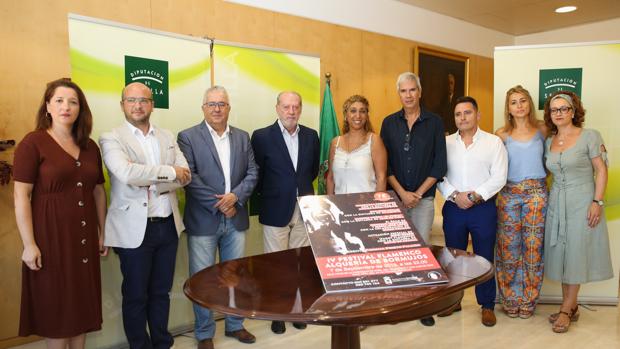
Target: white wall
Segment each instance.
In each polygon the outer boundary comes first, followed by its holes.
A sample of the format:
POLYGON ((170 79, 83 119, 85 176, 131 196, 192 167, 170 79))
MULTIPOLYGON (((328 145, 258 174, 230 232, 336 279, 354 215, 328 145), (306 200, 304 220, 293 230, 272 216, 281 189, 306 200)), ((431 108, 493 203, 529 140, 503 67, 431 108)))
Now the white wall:
POLYGON ((564 28, 540 33, 519 36, 515 36, 514 45, 520 45, 547 44, 554 43, 569 43, 582 42, 605 41, 612 41, 620 39, 620 18, 614 19, 587 24, 564 28))
POLYGON ((514 44, 514 36, 462 21, 454 18, 392 0, 226 0, 231 2, 326 22, 402 38, 488 57, 493 57, 494 46, 505 46, 514 44))

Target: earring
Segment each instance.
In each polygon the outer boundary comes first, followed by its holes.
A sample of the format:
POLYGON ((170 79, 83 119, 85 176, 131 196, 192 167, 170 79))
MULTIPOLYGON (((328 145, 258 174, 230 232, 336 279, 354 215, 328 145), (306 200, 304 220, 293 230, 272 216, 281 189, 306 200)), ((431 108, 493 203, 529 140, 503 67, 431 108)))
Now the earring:
POLYGON ((51 119, 51 114, 48 112, 46 112, 46 117, 50 119, 51 119))

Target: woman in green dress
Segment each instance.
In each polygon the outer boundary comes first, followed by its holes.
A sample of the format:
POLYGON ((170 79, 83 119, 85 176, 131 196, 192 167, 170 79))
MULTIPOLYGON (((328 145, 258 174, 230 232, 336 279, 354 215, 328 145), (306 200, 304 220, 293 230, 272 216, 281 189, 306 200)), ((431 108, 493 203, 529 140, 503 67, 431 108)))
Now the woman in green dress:
POLYGON ((551 189, 546 220, 544 254, 545 274, 548 278, 562 282, 562 304, 558 313, 552 314, 549 318, 554 332, 562 333, 567 331, 571 322, 579 319, 577 300, 580 284, 608 279, 613 277, 609 247, 609 241, 603 206, 603 199, 607 181, 606 151, 599 131, 582 128, 585 117, 585 111, 578 96, 571 92, 557 91, 545 103, 544 120, 552 136, 546 141, 545 159, 547 168, 553 175, 553 183, 551 189))

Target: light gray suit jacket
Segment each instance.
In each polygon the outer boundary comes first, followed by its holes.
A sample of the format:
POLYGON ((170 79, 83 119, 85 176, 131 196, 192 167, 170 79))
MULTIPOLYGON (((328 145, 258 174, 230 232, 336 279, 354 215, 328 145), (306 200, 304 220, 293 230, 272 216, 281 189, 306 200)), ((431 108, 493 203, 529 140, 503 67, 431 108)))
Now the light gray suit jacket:
POLYGON ((188 168, 187 161, 179 149, 172 133, 166 130, 153 126, 155 136, 158 141, 160 150, 160 165, 147 165, 145 155, 140 144, 127 125, 123 125, 101 135, 99 141, 103 159, 109 174, 111 185, 110 204, 106 218, 104 244, 111 247, 134 248, 139 247, 143 241, 147 223, 148 211, 148 186, 155 184, 158 195, 165 195, 168 199, 172 208, 177 234, 184 230, 182 219, 178 208, 176 189, 182 187, 179 182, 170 177, 170 166, 178 166, 188 168))
MULTIPOLYGON (((212 235, 216 234, 223 213, 213 206, 219 201, 214 195, 225 193, 225 179, 217 150, 207 126, 204 121, 197 125, 179 133, 178 138, 179 147, 188 161, 192 176, 191 182, 185 187, 186 197, 186 204, 184 214, 184 222, 189 235, 212 235)), ((235 127, 229 126, 231 192, 237 196, 236 215, 230 219, 236 230, 243 231, 249 229, 249 221, 247 203, 258 180, 258 168, 256 164, 248 133, 235 127)))

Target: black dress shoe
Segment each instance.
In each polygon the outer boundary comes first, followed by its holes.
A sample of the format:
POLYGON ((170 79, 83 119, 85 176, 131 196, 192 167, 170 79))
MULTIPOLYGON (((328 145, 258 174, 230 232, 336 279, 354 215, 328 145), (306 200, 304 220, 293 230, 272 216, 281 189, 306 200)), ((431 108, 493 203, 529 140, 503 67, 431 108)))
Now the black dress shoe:
POLYGON ((434 326, 435 322, 434 318, 432 317, 426 317, 428 318, 424 318, 420 319, 420 322, 425 326, 434 326))
POLYGON ((302 323, 293 322, 293 326, 298 329, 301 330, 306 329, 307 325, 308 324, 302 323))
POLYGON ((286 330, 285 323, 282 321, 272 321, 271 328, 272 332, 276 334, 283 334, 286 330))

